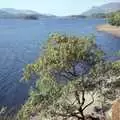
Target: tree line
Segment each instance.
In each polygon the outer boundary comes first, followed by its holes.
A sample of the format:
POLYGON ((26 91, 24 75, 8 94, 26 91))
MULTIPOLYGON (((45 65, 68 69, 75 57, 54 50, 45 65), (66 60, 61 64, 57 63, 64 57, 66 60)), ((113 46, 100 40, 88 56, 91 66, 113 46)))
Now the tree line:
POLYGON ((120 11, 116 12, 110 14, 108 20, 109 24, 113 25, 114 26, 120 26, 120 11))

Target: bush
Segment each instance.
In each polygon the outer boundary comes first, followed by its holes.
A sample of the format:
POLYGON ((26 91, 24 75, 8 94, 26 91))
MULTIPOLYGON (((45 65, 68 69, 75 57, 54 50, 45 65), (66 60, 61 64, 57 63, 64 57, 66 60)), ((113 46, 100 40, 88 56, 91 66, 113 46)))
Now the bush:
POLYGON ((120 12, 115 12, 117 13, 112 13, 108 19, 109 24, 116 26, 120 26, 120 12))
POLYGON ((30 96, 26 104, 22 108, 17 117, 20 120, 29 120, 31 116, 35 115, 39 115, 41 120, 44 118, 51 120, 55 120, 59 119, 64 120, 69 118, 85 120, 85 116, 84 112, 90 105, 94 103, 95 99, 95 95, 100 95, 100 101, 105 103, 107 98, 105 99, 107 95, 105 87, 107 91, 115 89, 111 83, 109 79, 114 76, 112 69, 113 66, 115 73, 120 68, 116 68, 116 64, 108 63, 102 59, 104 54, 97 46, 93 37, 82 37, 70 36, 58 34, 52 34, 49 39, 47 43, 44 48, 43 52, 39 59, 32 64, 27 65, 24 74, 24 79, 31 79, 33 78, 37 80, 35 88, 30 92, 30 96), (85 72, 78 71, 78 66, 79 69, 84 68, 85 72), (86 103, 88 96, 90 96, 90 100, 86 103), (63 83, 60 81, 67 81, 63 83), (82 64, 82 67, 79 66, 82 64), (110 87, 107 85, 110 84, 110 87))

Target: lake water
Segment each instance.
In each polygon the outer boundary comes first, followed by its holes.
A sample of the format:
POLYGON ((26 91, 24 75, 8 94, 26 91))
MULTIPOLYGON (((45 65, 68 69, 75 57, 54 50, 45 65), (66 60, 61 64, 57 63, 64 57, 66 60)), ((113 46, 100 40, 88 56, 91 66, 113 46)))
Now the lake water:
POLYGON ((96 41, 106 53, 113 52, 120 50, 120 38, 118 38, 106 33, 96 31, 96 26, 100 24, 104 24, 106 20, 98 19, 43 19, 35 21, 29 20, 5 20, 1 19, 0 22, 0 105, 7 105, 10 107, 14 107, 18 106, 23 103, 27 97, 28 89, 30 85, 18 81, 22 78, 22 71, 26 64, 34 62, 35 58, 36 60, 40 53, 40 47, 47 39, 49 33, 57 32, 70 34, 75 35, 85 35, 94 34, 96 37, 96 41))

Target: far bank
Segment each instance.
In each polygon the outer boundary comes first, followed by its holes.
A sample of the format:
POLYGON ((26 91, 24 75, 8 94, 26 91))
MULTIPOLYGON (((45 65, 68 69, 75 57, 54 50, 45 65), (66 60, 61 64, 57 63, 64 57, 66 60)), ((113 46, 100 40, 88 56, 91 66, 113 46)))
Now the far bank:
POLYGON ((120 37, 120 27, 113 26, 109 24, 102 24, 104 25, 99 25, 97 26, 97 30, 102 32, 106 32, 113 35, 117 37, 120 37))

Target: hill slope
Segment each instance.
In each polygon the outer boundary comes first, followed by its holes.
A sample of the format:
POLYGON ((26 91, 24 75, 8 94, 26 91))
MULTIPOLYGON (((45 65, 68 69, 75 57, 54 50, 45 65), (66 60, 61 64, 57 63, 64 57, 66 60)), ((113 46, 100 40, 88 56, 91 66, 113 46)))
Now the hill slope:
POLYGON ((0 9, 0 18, 25 18, 31 16, 33 16, 37 18, 46 17, 53 17, 53 15, 51 15, 41 14, 35 11, 29 10, 19 10, 11 8, 2 8, 4 9, 0 9))
POLYGON ((115 12, 120 10, 120 2, 114 2, 112 3, 104 4, 104 5, 96 7, 93 7, 89 10, 83 13, 82 14, 86 16, 91 16, 93 14, 106 13, 104 14, 108 13, 115 12))

